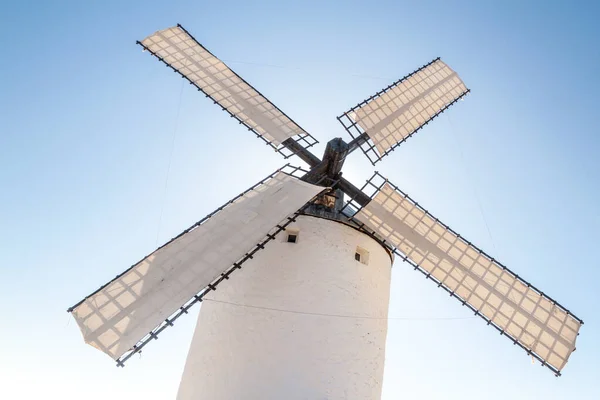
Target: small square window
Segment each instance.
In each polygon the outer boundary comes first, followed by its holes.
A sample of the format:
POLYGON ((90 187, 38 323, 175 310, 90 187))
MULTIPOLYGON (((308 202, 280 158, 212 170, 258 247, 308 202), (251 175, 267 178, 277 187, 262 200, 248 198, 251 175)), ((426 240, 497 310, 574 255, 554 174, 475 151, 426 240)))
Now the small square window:
POLYGON ((299 229, 289 228, 285 230, 285 235, 284 235, 282 240, 283 242, 292 243, 298 243, 299 237, 299 229))
POLYGON ((365 249, 359 246, 357 246, 355 253, 355 261, 357 261, 363 264, 368 265, 369 261, 369 252, 365 249))

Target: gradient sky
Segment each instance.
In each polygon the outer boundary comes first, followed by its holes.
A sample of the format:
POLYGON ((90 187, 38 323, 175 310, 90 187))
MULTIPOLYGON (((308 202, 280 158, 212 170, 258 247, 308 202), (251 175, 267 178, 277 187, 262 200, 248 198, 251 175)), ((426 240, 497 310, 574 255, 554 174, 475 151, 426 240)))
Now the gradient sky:
MULTIPOLYGON (((599 4, 591 1, 345 2, 212 2, 160 1, 55 2, 5 1, 0 5, 0 277, 0 390, 6 399, 174 399, 196 317, 185 317, 121 370, 103 353, 84 344, 77 328, 65 310, 149 252, 283 164, 282 159, 134 43, 155 31, 179 23, 319 140, 318 156, 332 137, 349 138, 335 117, 396 79, 439 56, 459 73, 473 92, 379 163, 377 169, 445 222, 585 320, 576 351, 558 379, 478 318, 440 320, 435 318, 471 316, 464 307, 406 265, 396 262, 393 272, 390 318, 388 335, 383 399, 600 399, 599 262, 592 250, 598 248, 600 149, 597 95, 600 91, 599 4)), ((348 159, 344 175, 360 186, 372 173, 372 167, 358 151, 348 159)))

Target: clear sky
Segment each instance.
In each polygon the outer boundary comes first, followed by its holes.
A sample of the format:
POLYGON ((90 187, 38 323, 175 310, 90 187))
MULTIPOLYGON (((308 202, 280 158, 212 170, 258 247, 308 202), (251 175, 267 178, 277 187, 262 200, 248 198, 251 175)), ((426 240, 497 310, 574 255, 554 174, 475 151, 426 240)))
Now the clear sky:
MULTIPOLYGON (((600 5, 593 1, 351 2, 261 2, 147 1, 60 2, 4 1, 0 6, 0 303, 0 385, 3 399, 170 399, 175 395, 195 321, 195 314, 182 320, 121 370, 104 354, 84 344, 77 327, 64 310, 156 247, 283 164, 282 159, 134 43, 155 31, 179 23, 319 140, 318 155, 331 137, 349 138, 335 117, 396 79, 439 56, 459 73, 473 92, 387 157, 376 168, 445 222, 585 320, 576 351, 559 379, 478 319, 437 320, 446 317, 470 317, 469 313, 440 289, 400 262, 394 265, 390 317, 389 325, 383 399, 600 399, 599 260, 592 250, 598 248, 600 149, 597 95, 600 91, 600 5), (174 134, 173 156, 166 191, 165 184, 174 134)), ((360 185, 374 170, 358 151, 348 159, 344 175, 360 185)))

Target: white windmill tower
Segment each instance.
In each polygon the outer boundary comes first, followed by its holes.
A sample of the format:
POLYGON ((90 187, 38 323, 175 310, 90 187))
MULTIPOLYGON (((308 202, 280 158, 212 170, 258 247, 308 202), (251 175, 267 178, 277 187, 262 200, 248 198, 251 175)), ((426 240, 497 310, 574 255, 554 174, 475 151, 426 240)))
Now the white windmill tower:
POLYGON ((384 89, 337 118, 354 139, 348 143, 337 137, 328 143, 322 160, 307 150, 316 140, 199 43, 180 25, 157 32, 137 43, 191 83, 243 125, 287 158, 295 154, 311 167, 308 171, 286 165, 204 218, 69 309, 77 321, 86 342, 114 358, 120 367, 198 302, 203 302, 177 397, 181 399, 380 399, 383 374, 391 268, 395 256, 405 261, 559 376, 573 350, 583 321, 438 220, 377 172, 361 190, 342 177, 341 170, 347 155, 360 147, 373 164, 469 92, 457 74, 438 58, 384 89), (302 318, 311 313, 316 318, 302 318))

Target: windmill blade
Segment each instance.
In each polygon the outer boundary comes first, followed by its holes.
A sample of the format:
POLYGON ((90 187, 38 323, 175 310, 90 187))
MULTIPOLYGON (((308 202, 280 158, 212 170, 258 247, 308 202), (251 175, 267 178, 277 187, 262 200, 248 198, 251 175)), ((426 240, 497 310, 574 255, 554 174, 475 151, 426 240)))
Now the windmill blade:
POLYGON ((353 219, 370 232, 375 234, 394 247, 396 254, 435 282, 514 342, 547 366, 558 375, 567 362, 570 355, 575 349, 576 338, 583 322, 569 311, 469 242, 429 213, 377 172, 365 186, 374 189, 371 201, 354 215, 353 219))
POLYGON ((469 90, 455 72, 438 58, 409 75, 395 82, 343 114, 338 119, 354 140, 351 144, 352 150, 359 145, 373 165, 398 146, 438 115, 467 94, 469 90))
POLYGON ((289 224, 292 215, 306 203, 326 188, 306 183, 280 170, 229 202, 149 255, 104 286, 69 309, 81 329, 85 341, 115 359, 134 348, 142 339, 155 338, 157 326, 172 325, 173 318, 168 318, 205 288, 215 291, 215 284, 229 278, 229 274, 261 247, 289 224))
POLYGON ((138 42, 142 47, 183 77, 236 119, 286 158, 298 152, 298 144, 305 149, 317 143, 316 139, 302 128, 237 74, 204 47, 180 25, 157 32, 138 42))

